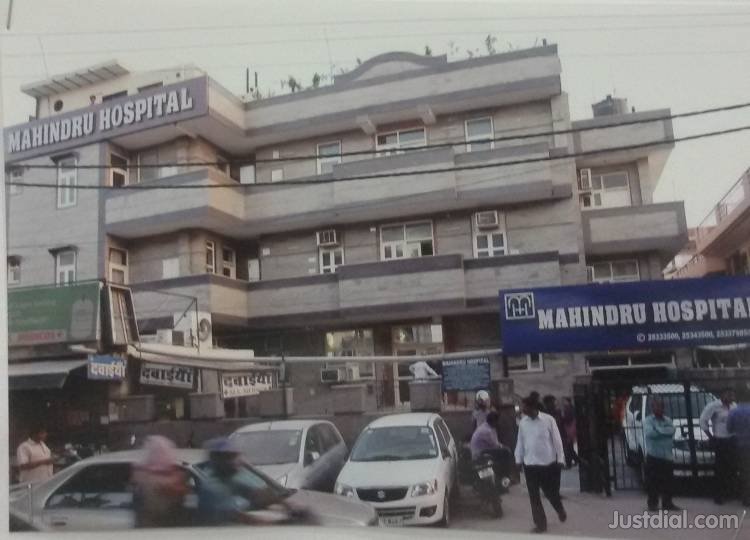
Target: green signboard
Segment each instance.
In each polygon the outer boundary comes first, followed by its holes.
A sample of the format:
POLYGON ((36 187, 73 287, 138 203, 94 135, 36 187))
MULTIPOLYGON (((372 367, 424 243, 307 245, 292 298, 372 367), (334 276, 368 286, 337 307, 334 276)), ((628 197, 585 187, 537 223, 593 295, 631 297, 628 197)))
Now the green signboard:
POLYGON ((90 282, 63 286, 27 288, 9 291, 8 304, 9 346, 27 346, 60 343, 82 343, 98 341, 99 337, 100 301, 100 282, 90 282))

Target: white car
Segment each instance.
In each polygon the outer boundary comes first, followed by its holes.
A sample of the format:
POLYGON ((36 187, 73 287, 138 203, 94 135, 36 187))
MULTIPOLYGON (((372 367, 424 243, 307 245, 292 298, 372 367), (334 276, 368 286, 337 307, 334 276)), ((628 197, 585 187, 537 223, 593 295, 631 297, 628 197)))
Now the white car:
POLYGON ((409 413, 382 417, 369 424, 360 435, 336 483, 335 493, 341 496, 370 503, 376 510, 381 525, 390 526, 431 524, 439 522, 447 526, 450 521, 450 499, 457 494, 458 486, 457 465, 458 459, 457 446, 445 422, 439 415, 431 413, 409 413))
MULTIPOLYGON (((692 476, 692 459, 690 445, 690 429, 688 425, 687 405, 683 384, 654 384, 634 387, 631 395, 627 402, 622 421, 625 444, 625 454, 627 462, 632 465, 641 467, 641 476, 645 478, 644 464, 645 446, 643 427, 643 421, 651 412, 653 398, 658 396, 664 402, 664 415, 672 419, 675 429, 673 453, 674 469, 674 476, 687 477, 692 476)), ((692 385, 690 391, 690 400, 693 438, 695 442, 695 459, 698 476, 709 476, 713 474, 714 453, 707 436, 700 428, 699 421, 700 415, 707 404, 717 399, 715 395, 692 385)))
POLYGON ((242 450, 245 460, 287 488, 332 492, 338 475, 347 459, 348 449, 338 430, 331 422, 320 420, 288 420, 257 423, 245 426, 235 431, 230 437, 242 450))

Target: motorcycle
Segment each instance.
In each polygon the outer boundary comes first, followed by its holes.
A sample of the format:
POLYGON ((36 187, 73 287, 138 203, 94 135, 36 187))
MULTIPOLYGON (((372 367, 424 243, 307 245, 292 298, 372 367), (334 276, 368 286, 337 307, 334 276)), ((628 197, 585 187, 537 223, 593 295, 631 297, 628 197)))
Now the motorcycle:
POLYGON ((501 518, 503 514, 502 502, 501 498, 503 494, 507 494, 511 483, 511 475, 513 463, 513 458, 509 448, 503 447, 483 452, 477 460, 472 460, 469 446, 465 445, 462 449, 462 469, 469 479, 474 491, 479 498, 481 505, 497 518, 501 518))

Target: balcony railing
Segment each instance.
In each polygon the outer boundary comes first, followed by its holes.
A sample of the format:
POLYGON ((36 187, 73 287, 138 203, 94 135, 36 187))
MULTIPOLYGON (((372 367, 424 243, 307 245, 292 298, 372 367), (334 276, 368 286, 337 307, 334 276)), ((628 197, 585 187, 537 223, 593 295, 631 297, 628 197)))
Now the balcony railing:
POLYGON ((717 204, 716 204, 705 218, 701 222, 697 228, 696 233, 698 239, 704 238, 717 226, 728 218, 734 210, 750 197, 750 168, 744 172, 744 173, 717 204))

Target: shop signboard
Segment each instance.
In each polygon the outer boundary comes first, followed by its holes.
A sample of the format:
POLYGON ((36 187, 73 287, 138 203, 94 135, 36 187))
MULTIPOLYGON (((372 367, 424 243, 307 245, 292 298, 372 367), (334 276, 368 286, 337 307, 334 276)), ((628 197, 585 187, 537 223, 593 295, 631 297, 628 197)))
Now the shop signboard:
POLYGON ((490 361, 488 357, 452 359, 442 361, 442 381, 443 391, 466 391, 489 390, 491 383, 491 372, 490 361))
POLYGON ((121 381, 126 378, 127 370, 127 362, 124 357, 109 355, 89 355, 88 360, 88 379, 95 380, 121 381))
POLYGON ((3 131, 7 162, 13 162, 41 155, 59 154, 63 150, 79 147, 161 126, 168 125, 206 115, 208 111, 207 78, 203 76, 113 99, 87 107, 30 121, 23 124, 8 127, 3 131))
POLYGON ((277 376, 275 371, 269 370, 263 371, 256 371, 236 373, 223 373, 221 376, 222 395, 224 399, 256 395, 262 391, 270 390, 276 387, 277 376))
POLYGON ((195 369, 190 367, 149 362, 143 362, 141 366, 140 381, 142 384, 167 387, 192 390, 194 388, 195 374, 195 369))
POLYGON ((513 355, 530 353, 604 351, 631 349, 650 349, 750 343, 750 276, 666 280, 522 289, 500 291, 501 331, 504 354, 513 355))
POLYGON ((100 336, 100 282, 89 282, 60 286, 11 289, 8 293, 8 311, 9 343, 10 347, 68 343, 84 343, 98 341, 100 336))

